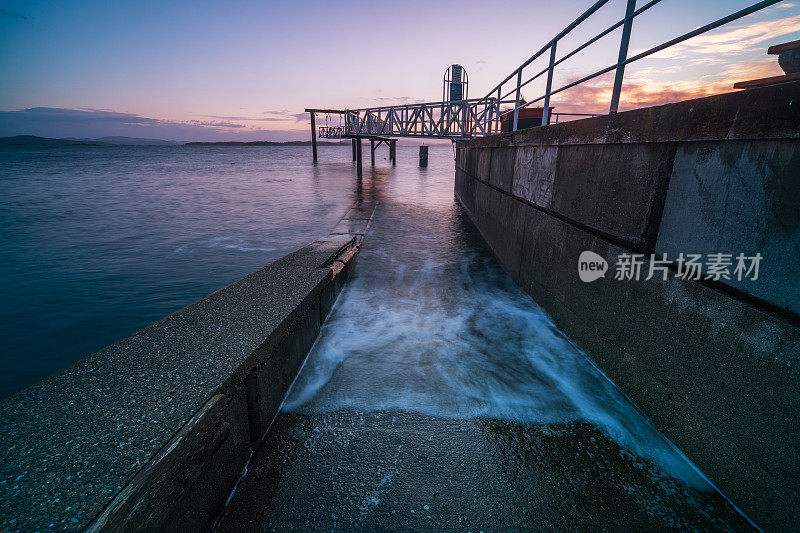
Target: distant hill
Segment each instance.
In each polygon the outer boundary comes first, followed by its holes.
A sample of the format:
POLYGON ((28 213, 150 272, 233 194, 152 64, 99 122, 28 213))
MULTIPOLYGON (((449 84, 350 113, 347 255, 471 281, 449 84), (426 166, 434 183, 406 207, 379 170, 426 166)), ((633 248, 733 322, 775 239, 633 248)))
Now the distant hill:
POLYGON ((111 143, 102 142, 94 140, 74 139, 57 139, 34 136, 20 135, 21 136, 5 137, 0 138, 0 146, 58 146, 81 145, 99 146, 102 145, 111 145, 111 143))
POLYGON ((9 146, 97 146, 124 145, 149 146, 155 146, 178 145, 183 143, 158 139, 136 138, 120 136, 109 136, 96 139, 80 138, 66 138, 60 139, 23 135, 18 136, 0 138, 0 145, 9 146))
MULTIPOLYGON (((116 145, 139 146, 175 146, 179 145, 206 146, 218 145, 227 146, 303 146, 310 145, 312 141, 292 141, 284 142, 262 141, 243 142, 237 141, 211 142, 192 142, 184 143, 159 139, 138 138, 119 136, 109 136, 96 139, 78 138, 65 138, 61 139, 24 135, 9 137, 0 137, 0 146, 111 146, 116 145)), ((349 144, 350 140, 334 142, 326 141, 318 141, 319 145, 332 145, 349 144)))
MULTIPOLYGON (((188 146, 209 146, 214 145, 237 146, 310 146, 312 141, 288 141, 284 142, 264 141, 253 141, 249 142, 237 141, 223 141, 219 142, 189 142, 184 144, 188 146)), ((350 140, 334 142, 328 141, 318 141, 317 145, 339 145, 350 144, 350 140)))
POLYGON ((77 139, 79 140, 93 142, 99 142, 120 145, 144 145, 148 146, 169 145, 177 145, 184 144, 179 142, 160 139, 140 138, 121 136, 107 136, 96 139, 77 139))

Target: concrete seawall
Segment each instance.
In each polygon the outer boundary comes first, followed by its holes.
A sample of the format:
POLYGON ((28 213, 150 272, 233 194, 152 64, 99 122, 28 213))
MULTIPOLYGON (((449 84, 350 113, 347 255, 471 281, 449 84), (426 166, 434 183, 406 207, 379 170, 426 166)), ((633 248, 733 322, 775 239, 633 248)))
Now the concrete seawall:
POLYGON ((494 136, 457 144, 455 195, 512 278, 553 316, 558 325, 585 349, 646 415, 761 527, 776 530, 800 529, 800 422, 800 314, 800 83, 792 83, 494 136), (621 254, 644 253, 643 274, 650 268, 650 254, 673 261, 680 254, 762 254, 759 279, 684 280, 675 277, 675 262, 667 279, 615 280, 614 266, 621 254), (611 265, 606 277, 586 284, 578 277, 578 256, 587 249, 599 255, 611 265))
POLYGON ((129 531, 174 530, 194 531, 208 528, 222 508, 252 450, 266 432, 352 268, 354 258, 374 212, 372 203, 353 206, 327 238, 314 242, 81 361, 0 404, 0 531, 56 530, 129 531))

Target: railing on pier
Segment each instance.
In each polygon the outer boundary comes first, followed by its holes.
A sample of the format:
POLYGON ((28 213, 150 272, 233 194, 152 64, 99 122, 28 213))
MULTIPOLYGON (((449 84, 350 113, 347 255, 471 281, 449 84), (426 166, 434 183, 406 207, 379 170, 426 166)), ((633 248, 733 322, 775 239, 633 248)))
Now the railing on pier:
MULTIPOLYGON (((787 0, 764 0, 629 57, 628 50, 631 32, 635 18, 658 4, 663 0, 650 0, 637 9, 635 0, 625 0, 625 14, 620 20, 557 59, 557 47, 560 42, 611 0, 598 0, 590 7, 491 90, 483 98, 459 101, 428 103, 347 110, 345 114, 345 132, 347 136, 361 136, 378 135, 460 139, 483 136, 499 132, 502 117, 513 114, 512 131, 518 130, 519 110, 537 103, 543 108, 542 125, 551 124, 550 101, 552 96, 615 70, 615 76, 609 109, 610 114, 618 111, 625 71, 627 65, 770 6, 787 0), (618 28, 622 28, 617 62, 553 90, 553 75, 556 67, 618 28), (521 97, 521 88, 546 75, 545 92, 523 103, 521 97), (549 60, 547 66, 523 80, 523 71, 545 54, 549 60), (507 109, 500 109, 504 104, 514 104, 507 109)), ((560 113, 557 115, 583 115, 575 113, 560 113)))
MULTIPOLYGON (((625 69, 627 65, 765 8, 787 0, 764 0, 672 39, 628 58, 628 48, 634 19, 663 0, 652 0, 637 9, 635 0, 626 0, 626 16, 560 58, 556 60, 556 52, 559 41, 569 34, 606 4, 610 0, 598 0, 589 8, 490 91, 481 101, 487 102, 491 99, 497 101, 514 94, 514 108, 497 113, 498 123, 502 116, 513 113, 513 130, 517 129, 519 110, 540 101, 544 110, 548 110, 551 96, 586 82, 614 70, 615 76, 609 111, 614 114, 618 110, 625 69), (556 66, 620 27, 622 31, 617 62, 556 89, 552 89, 553 74, 556 66), (520 96, 522 88, 545 74, 547 75, 545 93, 526 102, 520 104, 520 96), (523 82, 523 70, 549 51, 549 65, 523 82), (516 79, 512 90, 503 95, 503 86, 516 79)), ((542 125, 550 124, 549 113, 543 112, 542 125)))
POLYGON ((346 128, 343 126, 321 126, 317 128, 317 135, 319 138, 332 139, 340 139, 346 137, 346 128))
POLYGON ((450 102, 437 102, 348 110, 345 116, 345 127, 348 135, 357 136, 379 135, 452 139, 464 139, 491 134, 498 103, 491 99, 473 99, 450 102))

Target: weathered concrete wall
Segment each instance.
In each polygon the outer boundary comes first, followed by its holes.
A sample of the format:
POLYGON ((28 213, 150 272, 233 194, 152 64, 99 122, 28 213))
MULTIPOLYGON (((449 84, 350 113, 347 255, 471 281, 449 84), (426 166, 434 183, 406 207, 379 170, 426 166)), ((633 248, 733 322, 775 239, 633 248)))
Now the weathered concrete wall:
POLYGON ((198 531, 207 529, 221 510, 252 450, 268 428, 345 281, 375 207, 363 204, 351 208, 330 236, 293 253, 81 361, 71 367, 0 403, 0 531, 41 530, 198 531))
POLYGON ((561 328, 595 357, 599 364, 650 418, 735 502, 762 527, 777 530, 800 529, 800 375, 800 104, 800 84, 795 83, 644 109, 458 143, 455 188, 457 197, 498 258, 517 283, 552 315, 561 328), (759 280, 684 280, 674 277, 623 281, 612 279, 619 254, 647 253, 642 272, 649 268, 649 253, 672 260, 680 253, 762 253, 759 280), (599 280, 586 284, 578 278, 578 255, 588 249, 607 259, 611 271, 599 280))

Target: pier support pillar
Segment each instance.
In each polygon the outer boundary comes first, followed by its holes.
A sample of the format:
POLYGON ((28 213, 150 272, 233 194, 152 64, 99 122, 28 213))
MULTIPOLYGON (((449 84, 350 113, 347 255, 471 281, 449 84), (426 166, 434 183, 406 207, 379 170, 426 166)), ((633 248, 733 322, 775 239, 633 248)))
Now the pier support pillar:
POLYGON ((428 163, 428 146, 419 146, 419 167, 427 167, 428 163))
POLYGON ((360 138, 355 139, 356 144, 357 160, 357 177, 361 179, 363 175, 362 156, 362 143, 360 138))
POLYGON ((396 140, 392 140, 394 141, 391 141, 389 146, 390 150, 390 159, 392 163, 393 166, 396 165, 396 140))
POLYGON ((376 147, 375 146, 375 141, 372 139, 370 139, 371 162, 371 166, 375 166, 375 151, 376 147))
POLYGON ((317 140, 315 122, 315 113, 310 111, 311 127, 312 146, 313 158, 313 162, 316 163, 318 159, 317 150, 317 140))
POLYGON ((357 156, 356 139, 351 139, 352 147, 352 160, 355 162, 357 160, 357 156))

